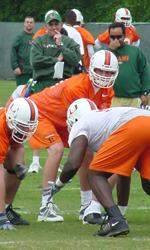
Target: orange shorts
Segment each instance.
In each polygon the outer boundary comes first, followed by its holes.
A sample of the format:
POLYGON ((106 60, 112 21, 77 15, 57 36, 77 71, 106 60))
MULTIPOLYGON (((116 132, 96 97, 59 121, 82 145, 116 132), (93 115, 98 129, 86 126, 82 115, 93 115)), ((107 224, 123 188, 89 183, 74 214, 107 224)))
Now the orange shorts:
POLYGON ((37 129, 34 135, 30 138, 29 143, 32 149, 41 149, 48 148, 54 144, 56 143, 63 142, 64 146, 64 147, 68 147, 68 134, 67 127, 56 127, 49 119, 45 118, 39 118, 38 128, 37 129))
POLYGON ((110 135, 109 137, 102 145, 95 155, 93 160, 90 165, 89 169, 96 171, 113 173, 125 176, 130 176, 134 167, 137 165, 137 168, 143 178, 150 179, 150 117, 141 116, 135 118, 123 125, 110 135))

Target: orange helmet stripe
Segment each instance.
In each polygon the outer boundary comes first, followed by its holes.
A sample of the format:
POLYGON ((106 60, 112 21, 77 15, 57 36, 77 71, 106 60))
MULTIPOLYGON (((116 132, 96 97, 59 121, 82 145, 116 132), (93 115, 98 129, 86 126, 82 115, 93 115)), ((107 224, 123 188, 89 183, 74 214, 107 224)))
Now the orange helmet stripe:
POLYGON ((35 121, 35 109, 33 103, 32 104, 31 100, 27 99, 26 100, 28 103, 30 108, 31 114, 30 121, 35 121))
POLYGON ((129 13, 127 8, 125 8, 125 12, 127 16, 129 13))
POLYGON ((106 65, 110 65, 111 57, 111 53, 109 51, 105 51, 105 63, 106 65))

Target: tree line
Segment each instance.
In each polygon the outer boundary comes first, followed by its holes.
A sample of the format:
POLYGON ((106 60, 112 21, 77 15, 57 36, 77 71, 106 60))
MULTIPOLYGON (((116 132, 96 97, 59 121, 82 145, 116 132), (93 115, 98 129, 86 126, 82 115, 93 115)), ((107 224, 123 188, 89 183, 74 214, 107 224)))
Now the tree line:
POLYGON ((25 16, 29 16, 29 15, 34 17, 36 22, 44 22, 44 16, 47 11, 51 9, 56 9, 61 15, 63 19, 65 15, 65 12, 69 9, 75 8, 80 10, 84 17, 85 22, 112 22, 114 19, 114 15, 117 9, 122 7, 126 7, 130 10, 133 17, 133 22, 150 22, 150 7, 149 0, 62 0, 42 0, 44 1, 38 0, 7 0, 3 1, 0 1, 0 21, 11 22, 22 22, 25 16))

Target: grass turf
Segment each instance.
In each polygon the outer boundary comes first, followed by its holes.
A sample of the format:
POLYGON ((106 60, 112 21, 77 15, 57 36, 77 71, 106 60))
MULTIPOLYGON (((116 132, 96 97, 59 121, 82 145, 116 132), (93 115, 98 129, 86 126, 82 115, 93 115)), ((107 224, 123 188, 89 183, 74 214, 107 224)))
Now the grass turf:
MULTIPOLYGON (((24 218, 30 221, 30 226, 18 226, 16 231, 0 231, 0 249, 28 249, 26 250, 35 249, 40 249, 44 250, 51 249, 62 249, 66 250, 81 249, 81 250, 88 249, 110 250, 133 249, 139 250, 142 249, 146 250, 150 249, 150 199, 142 190, 137 172, 134 172, 132 178, 131 192, 128 211, 126 216, 130 227, 130 233, 127 237, 107 238, 94 237, 93 233, 97 231, 100 227, 91 225, 83 225, 78 219, 78 212, 80 204, 80 196, 79 198, 80 191, 77 177, 59 193, 55 196, 55 200, 60 209, 65 221, 63 223, 37 222, 37 217, 40 204, 41 192, 42 170, 37 174, 28 174, 26 178, 23 182, 15 198, 14 205, 18 212, 21 213, 24 218)), ((12 81, 0 81, 0 105, 4 105, 9 96, 15 88, 15 83, 12 81)), ((26 143, 25 147, 26 151, 26 162, 28 166, 30 164, 32 155, 26 143)), ((43 165, 46 157, 46 153, 44 150, 41 154, 41 165, 43 165)), ((65 160, 63 157, 62 164, 65 160)))

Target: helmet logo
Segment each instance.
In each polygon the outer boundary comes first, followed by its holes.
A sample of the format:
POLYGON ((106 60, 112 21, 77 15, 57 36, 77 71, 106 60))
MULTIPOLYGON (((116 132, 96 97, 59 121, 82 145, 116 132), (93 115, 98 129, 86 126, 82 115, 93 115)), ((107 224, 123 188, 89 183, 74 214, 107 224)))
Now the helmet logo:
POLYGON ((71 108, 73 109, 70 109, 70 115, 72 115, 77 109, 77 105, 75 105, 71 108))

